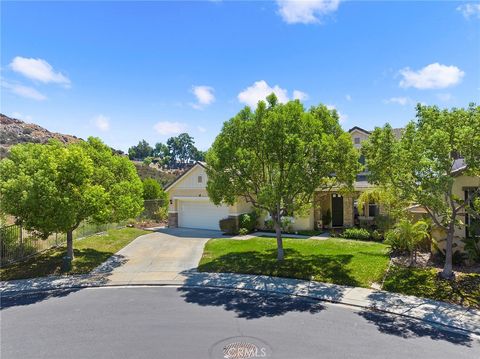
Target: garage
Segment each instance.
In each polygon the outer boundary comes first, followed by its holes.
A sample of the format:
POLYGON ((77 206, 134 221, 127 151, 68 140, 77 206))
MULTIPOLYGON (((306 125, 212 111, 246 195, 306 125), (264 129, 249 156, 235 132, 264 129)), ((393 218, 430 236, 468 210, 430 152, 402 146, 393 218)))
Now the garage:
POLYGON ((219 230, 219 220, 228 217, 229 210, 227 206, 216 206, 207 199, 205 200, 192 201, 184 200, 179 201, 178 210, 178 227, 205 229, 219 230))

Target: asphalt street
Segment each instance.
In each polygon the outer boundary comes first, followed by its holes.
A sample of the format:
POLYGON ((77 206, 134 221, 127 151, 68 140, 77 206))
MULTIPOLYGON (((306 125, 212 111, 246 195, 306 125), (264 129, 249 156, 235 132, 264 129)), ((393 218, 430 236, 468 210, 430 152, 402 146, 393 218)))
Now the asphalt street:
POLYGON ((346 306, 293 297, 234 290, 179 287, 109 287, 47 292, 1 298, 1 359, 18 358, 136 358, 284 358, 295 359, 310 358, 480 358, 480 338, 462 333, 456 333, 415 320, 346 306))

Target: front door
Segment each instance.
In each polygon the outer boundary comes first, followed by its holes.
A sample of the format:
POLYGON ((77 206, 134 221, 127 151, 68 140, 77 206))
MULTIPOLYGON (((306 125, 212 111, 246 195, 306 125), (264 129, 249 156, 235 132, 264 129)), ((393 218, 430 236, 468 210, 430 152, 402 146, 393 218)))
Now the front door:
POLYGON ((343 197, 337 194, 333 194, 335 195, 332 195, 332 226, 335 227, 342 227, 343 225, 343 197))

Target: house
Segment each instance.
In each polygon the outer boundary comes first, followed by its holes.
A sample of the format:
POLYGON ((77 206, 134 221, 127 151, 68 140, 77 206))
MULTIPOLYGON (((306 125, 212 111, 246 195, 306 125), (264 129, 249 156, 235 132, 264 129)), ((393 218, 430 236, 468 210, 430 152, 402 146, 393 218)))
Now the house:
MULTIPOLYGON (((241 214, 250 212, 254 209, 251 204, 240 198, 233 206, 224 205, 215 206, 209 199, 206 189, 207 178, 204 162, 198 162, 192 167, 169 186, 165 189, 169 196, 169 218, 168 223, 170 227, 181 227, 205 229, 219 229, 219 220, 228 217, 238 218, 241 214)), ((294 217, 291 230, 307 230, 321 227, 322 214, 330 210, 332 219, 329 225, 334 228, 352 227, 362 221, 374 221, 377 216, 385 214, 385 211, 381 204, 371 203, 363 208, 363 212, 358 211, 357 199, 362 192, 375 187, 367 181, 367 172, 362 172, 357 175, 353 192, 343 193, 334 189, 327 191, 316 191, 313 196, 313 205, 308 214, 303 217, 294 217)), ((454 186, 454 194, 464 199, 472 189, 480 187, 480 177, 463 176, 462 172, 464 168, 460 159, 456 164, 458 173, 454 186)), ((360 150, 362 143, 369 137, 370 132, 359 127, 353 127, 349 131, 354 146, 360 150)), ((467 225, 459 225, 456 229, 455 235, 458 248, 463 248, 460 239, 468 236, 468 228, 475 220, 464 213, 463 222, 467 225)), ((425 213, 418 207, 412 207, 411 212, 421 216, 425 213)), ((395 136, 400 137, 404 129, 394 129, 395 136)), ((440 240, 444 234, 437 231, 435 237, 440 240)), ((259 218, 259 225, 262 226, 265 218, 259 218)), ((360 162, 364 162, 364 158, 360 157, 360 162)))
MULTIPOLYGON (((243 213, 247 213, 253 210, 252 205, 241 198, 232 206, 225 205, 215 206, 209 199, 206 189, 207 178, 204 162, 195 162, 197 163, 166 188, 169 198, 169 218, 168 222, 170 227, 181 227, 205 229, 219 229, 219 220, 228 217, 236 218, 243 213)), ((356 206, 356 200, 361 192, 373 187, 367 181, 365 172, 358 174, 353 193, 346 195, 334 190, 330 191, 319 191, 314 194, 313 206, 306 216, 293 218, 292 230, 298 230, 313 229, 321 225, 322 214, 329 209, 332 216, 331 226, 340 228, 353 226, 359 219, 370 220, 382 212, 382 208, 374 204, 364 208, 364 213, 358 213, 356 206)), ((349 131, 355 147, 360 148, 363 141, 368 138, 370 132, 355 126, 349 131)), ((260 226, 265 218, 259 218, 260 226)))

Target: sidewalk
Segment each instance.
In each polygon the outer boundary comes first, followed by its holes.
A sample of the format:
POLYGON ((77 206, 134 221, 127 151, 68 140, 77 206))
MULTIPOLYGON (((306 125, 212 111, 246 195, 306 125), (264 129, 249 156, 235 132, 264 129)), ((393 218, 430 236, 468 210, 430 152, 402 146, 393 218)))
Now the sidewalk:
POLYGON ((201 273, 194 271, 187 271, 177 280, 154 280, 134 282, 119 282, 110 280, 107 273, 73 276, 54 276, 43 278, 0 282, 0 295, 16 295, 27 292, 45 290, 109 286, 170 285, 189 287, 209 287, 229 289, 248 290, 299 296, 360 307, 404 316, 451 327, 480 335, 480 311, 442 302, 371 289, 336 285, 312 281, 263 276, 225 273, 201 273))

